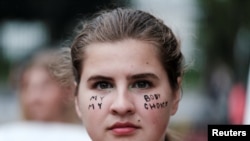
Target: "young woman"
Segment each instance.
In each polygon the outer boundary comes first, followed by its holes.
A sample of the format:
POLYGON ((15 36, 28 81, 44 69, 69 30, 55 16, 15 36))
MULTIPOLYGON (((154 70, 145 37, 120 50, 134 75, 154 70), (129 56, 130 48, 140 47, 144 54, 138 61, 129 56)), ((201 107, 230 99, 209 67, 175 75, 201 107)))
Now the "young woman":
POLYGON ((78 115, 82 120, 90 136, 93 141, 159 141, 170 140, 169 136, 165 136, 170 117, 176 113, 181 96, 180 92, 183 72, 183 56, 181 52, 179 43, 171 29, 160 20, 148 13, 138 10, 118 8, 110 11, 103 11, 91 20, 85 22, 81 30, 75 38, 71 46, 71 52, 76 81, 77 81, 77 89, 75 102, 78 115))

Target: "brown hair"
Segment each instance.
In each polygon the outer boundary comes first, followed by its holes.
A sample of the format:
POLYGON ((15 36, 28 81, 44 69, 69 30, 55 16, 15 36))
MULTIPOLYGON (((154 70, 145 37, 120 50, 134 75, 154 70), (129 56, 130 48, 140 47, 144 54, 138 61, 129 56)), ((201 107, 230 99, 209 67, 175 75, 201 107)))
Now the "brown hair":
POLYGON ((33 54, 25 64, 21 64, 19 72, 20 76, 19 75, 19 80, 17 80, 19 83, 19 87, 21 87, 23 74, 28 70, 32 68, 33 67, 41 67, 45 69, 49 73, 50 77, 57 81, 58 84, 62 87, 74 87, 74 74, 72 70, 72 64, 70 52, 70 48, 66 47, 61 47, 63 48, 51 48, 40 50, 39 50, 33 54))
POLYGON ((156 46, 159 50, 159 57, 161 62, 164 67, 169 78, 170 84, 173 89, 177 89, 179 86, 177 80, 178 77, 182 76, 183 72, 183 56, 180 50, 180 45, 176 37, 173 33, 171 29, 167 26, 160 20, 148 13, 143 11, 130 9, 116 8, 118 9, 103 11, 98 14, 92 19, 86 22, 82 25, 82 29, 75 38, 71 46, 71 52, 73 64, 75 71, 75 75, 77 83, 79 84, 81 75, 82 67, 84 59, 84 48, 92 43, 103 42, 114 42, 126 39, 134 39, 148 42, 156 46))

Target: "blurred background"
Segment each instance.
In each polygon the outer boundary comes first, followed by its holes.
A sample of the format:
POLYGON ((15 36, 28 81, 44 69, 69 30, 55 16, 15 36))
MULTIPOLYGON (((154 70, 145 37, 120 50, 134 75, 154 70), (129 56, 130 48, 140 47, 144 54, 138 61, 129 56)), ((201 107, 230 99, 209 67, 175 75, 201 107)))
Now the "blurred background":
POLYGON ((118 7, 131 7, 147 11, 162 19, 176 34, 180 39, 187 66, 183 84, 183 96, 177 114, 172 118, 171 127, 179 131, 184 135, 186 140, 206 140, 207 124, 244 124, 246 120, 245 118, 247 114, 246 110, 247 100, 249 94, 250 42, 250 1, 244 0, 240 1, 230 0, 169 0, 165 1, 161 0, 93 0, 89 1, 83 0, 55 0, 51 1, 47 0, 38 0, 34 1, 30 0, 0 0, 0 125, 4 123, 15 121, 20 119, 20 107, 18 101, 18 93, 11 83, 13 79, 13 70, 31 55, 34 51, 45 48, 56 48, 62 46, 64 41, 69 40, 72 36, 72 32, 80 19, 86 18, 93 13, 102 9, 118 7))

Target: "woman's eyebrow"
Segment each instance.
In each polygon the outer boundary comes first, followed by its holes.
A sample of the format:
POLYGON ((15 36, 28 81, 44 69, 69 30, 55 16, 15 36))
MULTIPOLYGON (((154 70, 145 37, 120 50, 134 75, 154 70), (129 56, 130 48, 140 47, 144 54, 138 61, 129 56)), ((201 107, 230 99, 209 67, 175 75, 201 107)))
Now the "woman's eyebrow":
POLYGON ((142 74, 138 74, 132 75, 128 78, 131 79, 139 79, 146 78, 159 80, 159 77, 156 75, 152 73, 140 73, 142 74))
POLYGON ((109 81, 114 80, 110 77, 99 75, 94 75, 90 77, 87 79, 87 82, 91 81, 104 80, 105 80, 109 81))
MULTIPOLYGON (((159 80, 160 78, 156 75, 152 73, 139 73, 141 74, 136 74, 129 76, 128 75, 128 79, 133 79, 131 80, 136 79, 152 79, 159 80)), ((87 79, 87 82, 93 81, 102 80, 112 81, 114 79, 112 78, 107 76, 99 75, 94 75, 90 77, 87 79)))

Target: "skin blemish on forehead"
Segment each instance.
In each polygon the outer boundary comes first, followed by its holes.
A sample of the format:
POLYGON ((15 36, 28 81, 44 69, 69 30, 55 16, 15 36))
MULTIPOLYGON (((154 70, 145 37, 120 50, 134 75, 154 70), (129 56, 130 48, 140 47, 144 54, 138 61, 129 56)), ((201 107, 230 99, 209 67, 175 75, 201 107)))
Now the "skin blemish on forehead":
POLYGON ((146 62, 146 64, 149 64, 149 62, 146 62))
POLYGON ((144 101, 145 99, 144 108, 147 110, 151 109, 151 110, 155 109, 159 109, 166 108, 168 104, 168 101, 160 101, 160 94, 151 94, 147 95, 144 95, 144 101))

